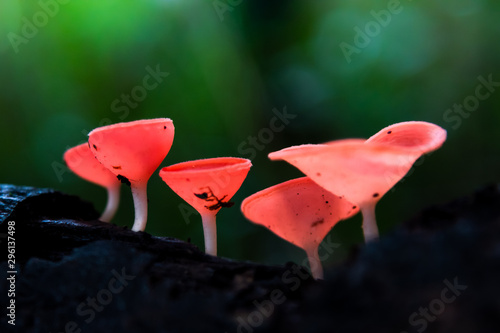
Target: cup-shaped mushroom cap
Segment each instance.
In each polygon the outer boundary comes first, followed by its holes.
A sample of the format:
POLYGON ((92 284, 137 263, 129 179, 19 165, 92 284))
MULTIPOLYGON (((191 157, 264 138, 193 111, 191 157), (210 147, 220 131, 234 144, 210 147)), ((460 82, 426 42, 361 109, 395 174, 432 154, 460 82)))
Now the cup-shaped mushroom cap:
POLYGON ((165 118, 142 120, 115 124, 98 128, 89 133, 89 145, 96 158, 107 168, 116 175, 124 177, 133 182, 146 182, 164 159, 168 153, 172 145, 174 136, 174 126, 172 120, 165 118))
POLYGON ((232 205, 229 201, 238 190, 246 177, 252 164, 250 160, 241 158, 225 157, 213 158, 190 161, 180 163, 160 169, 160 176, 167 185, 177 194, 198 211, 201 215, 210 214, 215 215, 222 207, 226 207, 232 205))
POLYGON ((393 146, 398 146, 410 152, 411 151, 421 155, 435 150, 441 147, 447 136, 446 130, 434 124, 421 121, 410 121, 408 122, 403 122, 391 125, 383 129, 368 139, 366 143, 370 143, 387 144, 393 146))
POLYGON ((241 208, 245 217, 253 222, 264 226, 280 237, 306 250, 317 248, 321 242, 335 224, 354 215, 359 211, 359 207, 340 196, 334 194, 321 187, 307 177, 303 177, 285 182, 265 189, 250 196, 243 201, 241 208))
POLYGON ((365 140, 359 139, 345 139, 317 145, 303 145, 288 148, 269 154, 270 160, 285 160, 299 169, 318 184, 329 191, 343 195, 350 201, 359 205, 363 205, 376 202, 388 191, 409 171, 413 164, 423 153, 420 149, 408 148, 402 145, 395 145, 387 143, 374 143, 365 144, 365 140))
POLYGON ((80 177, 88 181, 106 188, 119 184, 120 182, 115 175, 102 165, 95 157, 89 147, 88 143, 84 143, 69 149, 65 152, 63 158, 69 169, 80 177))

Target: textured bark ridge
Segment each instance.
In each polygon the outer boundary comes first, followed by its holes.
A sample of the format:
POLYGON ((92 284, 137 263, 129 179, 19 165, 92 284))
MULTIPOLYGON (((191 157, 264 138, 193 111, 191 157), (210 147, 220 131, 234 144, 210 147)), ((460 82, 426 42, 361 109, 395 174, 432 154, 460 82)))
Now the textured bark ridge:
MULTIPOLYGON (((269 266, 208 256, 193 245, 171 238, 157 237, 97 221, 98 214, 91 205, 77 198, 48 189, 0 185, 0 232, 1 252, 0 271, 7 272, 7 221, 16 221, 16 327, 9 325, 4 310, 0 319, 0 332, 296 332, 500 332, 497 316, 500 311, 500 194, 498 186, 490 186, 473 195, 445 205, 428 209, 389 234, 382 235, 380 241, 354 249, 351 260, 326 271, 326 281, 313 281, 304 269, 292 263, 281 266, 269 266)), ((0 282, 0 307, 7 308, 9 283, 4 277, 0 282)))

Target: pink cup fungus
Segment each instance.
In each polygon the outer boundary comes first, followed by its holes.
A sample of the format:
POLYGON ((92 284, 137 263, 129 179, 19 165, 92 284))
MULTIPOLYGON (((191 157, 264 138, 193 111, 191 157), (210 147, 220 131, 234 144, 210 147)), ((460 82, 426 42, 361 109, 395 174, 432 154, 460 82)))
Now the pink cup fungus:
POLYGON ((172 145, 175 131, 172 120, 164 118, 142 120, 115 124, 98 128, 89 133, 89 146, 96 158, 123 182, 130 186, 133 195, 135 210, 135 218, 132 231, 144 231, 146 226, 148 213, 147 190, 148 180, 167 155, 172 145))
POLYGON ((234 204, 229 201, 238 190, 246 177, 252 164, 250 160, 241 158, 224 157, 190 161, 176 164, 161 169, 160 176, 163 180, 172 190, 200 213, 204 230, 205 248, 205 252, 216 257, 217 251, 216 215, 221 208, 225 207, 229 207, 234 204))
POLYGON ((255 193, 244 200, 241 206, 241 210, 246 218, 255 223, 262 225, 289 242, 305 250, 307 254, 312 274, 315 279, 323 279, 323 269, 318 254, 318 248, 321 242, 331 229, 340 221, 348 218, 358 213, 359 208, 347 200, 324 189, 307 177, 290 180, 255 193))
POLYGON ((446 139, 446 130, 436 125, 425 122, 402 122, 385 128, 367 140, 357 139, 340 140, 318 145, 303 145, 288 148, 269 154, 270 160, 285 160, 299 169, 317 183, 329 191, 343 195, 348 200, 360 206, 363 216, 363 231, 366 242, 378 238, 378 229, 375 218, 375 207, 380 198, 394 186, 411 168, 416 160, 424 154, 439 149, 446 139))
POLYGON ((78 176, 88 181, 103 187, 107 189, 108 198, 106 207, 103 213, 99 219, 104 222, 110 222, 116 213, 119 204, 120 196, 120 182, 113 173, 112 173, 97 160, 91 151, 87 143, 84 143, 69 149, 65 152, 63 158, 68 168, 78 176))

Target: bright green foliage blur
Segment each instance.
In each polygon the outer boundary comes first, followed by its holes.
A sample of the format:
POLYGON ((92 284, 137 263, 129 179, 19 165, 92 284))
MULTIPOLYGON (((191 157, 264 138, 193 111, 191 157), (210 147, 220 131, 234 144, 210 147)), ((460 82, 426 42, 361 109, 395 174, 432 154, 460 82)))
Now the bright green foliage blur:
MULTIPOLYGON (((0 6, 0 137, 1 149, 0 182, 53 188, 88 199, 101 211, 107 198, 104 190, 62 170, 62 153, 68 148, 86 141, 88 131, 102 125, 145 118, 168 117, 174 121, 176 132, 173 147, 161 166, 188 160, 221 156, 238 156, 252 159, 253 167, 241 189, 233 199, 235 207, 222 209, 218 214, 219 252, 221 256, 271 263, 302 262, 306 256, 301 250, 246 220, 240 212, 239 205, 244 198, 261 189, 301 175, 299 171, 284 162, 270 162, 267 153, 292 145, 356 137, 367 138, 386 126, 400 121, 421 120, 435 123, 448 130, 448 139, 443 147, 426 158, 378 204, 377 215, 382 235, 428 206, 462 196, 500 179, 500 87, 478 88, 480 77, 500 83, 500 2, 493 0, 467 0, 401 1, 394 13, 395 0, 322 1, 206 0, 192 1, 170 0, 42 0, 38 1, 2 0, 0 6), (157 69, 169 73, 151 90, 140 89, 147 74, 157 69), (127 102, 121 97, 132 93, 140 99, 127 102), (465 102, 471 111, 452 108, 465 102), (286 121, 273 119, 283 113, 290 115, 286 121), (483 100, 476 99, 477 88, 483 97, 488 94, 483 100)), ((188 239, 203 249, 202 221, 154 173, 149 184, 150 216, 146 231, 156 235, 188 239)), ((353 245, 362 243, 361 219, 360 215, 336 226, 331 233, 331 240, 341 245, 327 261, 326 267, 344 258, 353 245)), ((123 186, 121 207, 114 223, 132 226, 133 206, 129 189, 123 186)))

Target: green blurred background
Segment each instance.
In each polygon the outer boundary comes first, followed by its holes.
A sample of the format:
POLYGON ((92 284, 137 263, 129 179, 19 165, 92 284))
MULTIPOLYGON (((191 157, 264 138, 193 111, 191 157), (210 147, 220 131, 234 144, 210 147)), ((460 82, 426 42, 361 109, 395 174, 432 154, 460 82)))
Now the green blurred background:
MULTIPOLYGON (((448 140, 441 149, 425 159, 414 171, 382 199, 377 208, 377 216, 382 235, 428 206, 448 201, 500 180, 499 114, 500 92, 494 91, 471 112, 461 115, 447 109, 466 100, 473 105, 479 75, 500 82, 500 2, 491 0, 402 1, 397 12, 385 17, 390 1, 308 1, 218 0, 214 1, 142 0, 31 1, 1 0, 0 5, 0 136, 1 148, 0 182, 53 188, 88 199, 101 211, 107 198, 104 190, 60 169, 64 150, 87 140, 85 135, 97 126, 146 118, 169 117, 174 121, 176 132, 173 147, 161 166, 194 159, 221 156, 238 156, 252 159, 253 167, 241 189, 234 198, 236 205, 218 213, 219 255, 227 257, 269 263, 302 262, 306 256, 301 250, 246 220, 239 211, 239 205, 244 198, 261 189, 301 175, 299 171, 284 162, 270 162, 267 153, 292 145, 353 137, 367 138, 389 124, 409 120, 425 120, 448 129, 448 140), (142 84, 148 68, 158 67, 169 76, 133 107, 125 107, 120 98, 142 84), (284 110, 295 117, 281 131, 265 136, 276 110, 284 110), (346 43, 358 50, 346 57, 340 47, 346 43), (258 145, 253 147, 249 137, 261 134, 258 145), (368 31, 371 36, 360 37, 357 28, 368 31), (374 23, 381 14, 383 24, 374 23)), ((196 213, 185 219, 182 214, 183 201, 168 188, 155 173, 149 182, 150 216, 146 231, 154 235, 189 240, 203 249, 201 218, 196 213)), ((331 233, 332 240, 341 245, 327 261, 327 266, 343 260, 353 245, 362 243, 361 219, 361 215, 337 225, 331 233)), ((124 186, 122 190, 122 205, 114 223, 131 226, 133 219, 133 206, 130 191, 124 186)))

